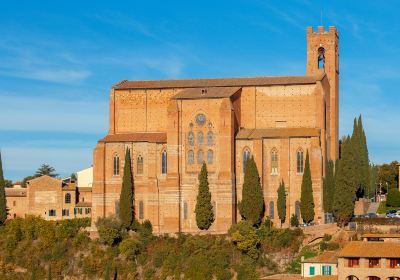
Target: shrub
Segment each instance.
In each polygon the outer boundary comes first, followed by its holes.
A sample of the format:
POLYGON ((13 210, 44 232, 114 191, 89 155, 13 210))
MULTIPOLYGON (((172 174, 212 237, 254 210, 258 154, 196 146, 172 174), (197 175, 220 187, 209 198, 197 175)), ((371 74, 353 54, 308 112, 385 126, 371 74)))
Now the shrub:
POLYGON ((232 226, 229 233, 233 242, 239 250, 243 253, 247 255, 254 260, 258 258, 259 254, 259 248, 261 241, 257 234, 256 230, 253 226, 253 221, 242 221, 237 224, 232 226))
POLYGON ((119 249, 122 255, 124 255, 127 259, 132 260, 134 260, 136 256, 140 251, 140 245, 139 241, 135 239, 130 237, 131 238, 124 239, 119 245, 119 249))
POLYGON ((97 220, 96 225, 98 230, 99 238, 100 242, 101 242, 107 245, 115 245, 119 243, 122 239, 124 234, 123 228, 121 222, 115 217, 109 217, 105 218, 100 218, 97 220))
POLYGON ((290 225, 293 227, 298 227, 299 225, 299 220, 297 216, 298 215, 292 214, 290 221, 290 225))
POLYGON ((328 234, 324 234, 323 239, 323 241, 327 242, 331 240, 332 239, 332 235, 328 234))
POLYGON ((400 191, 396 188, 392 188, 388 190, 387 196, 386 205, 390 207, 400 207, 400 191))

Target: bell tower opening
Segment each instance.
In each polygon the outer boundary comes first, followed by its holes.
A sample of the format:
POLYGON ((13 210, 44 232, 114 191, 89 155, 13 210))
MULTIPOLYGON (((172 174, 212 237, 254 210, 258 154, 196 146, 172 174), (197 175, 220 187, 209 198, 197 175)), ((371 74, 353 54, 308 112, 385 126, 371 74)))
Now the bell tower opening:
POLYGON ((325 49, 322 47, 321 46, 318 50, 318 69, 324 69, 325 67, 325 49))

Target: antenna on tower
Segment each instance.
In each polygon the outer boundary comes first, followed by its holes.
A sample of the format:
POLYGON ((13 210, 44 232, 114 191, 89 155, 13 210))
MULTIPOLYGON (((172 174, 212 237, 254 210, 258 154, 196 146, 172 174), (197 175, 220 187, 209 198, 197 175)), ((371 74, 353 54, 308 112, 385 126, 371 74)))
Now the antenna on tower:
POLYGON ((320 26, 323 26, 323 0, 321 0, 321 4, 320 17, 320 26))

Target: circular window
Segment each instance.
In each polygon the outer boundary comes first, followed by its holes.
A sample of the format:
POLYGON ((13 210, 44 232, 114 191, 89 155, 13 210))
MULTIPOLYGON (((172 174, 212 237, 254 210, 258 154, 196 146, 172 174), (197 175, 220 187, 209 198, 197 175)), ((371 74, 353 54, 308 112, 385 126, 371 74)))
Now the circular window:
POLYGON ((206 120, 206 118, 204 114, 198 114, 196 117, 196 123, 200 126, 204 125, 204 124, 206 120))

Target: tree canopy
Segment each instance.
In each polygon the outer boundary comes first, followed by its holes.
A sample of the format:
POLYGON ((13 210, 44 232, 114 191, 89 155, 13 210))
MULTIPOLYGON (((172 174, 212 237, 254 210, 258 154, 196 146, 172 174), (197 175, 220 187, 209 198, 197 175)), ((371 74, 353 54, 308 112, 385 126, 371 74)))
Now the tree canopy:
POLYGON ((284 181, 282 180, 280 184, 277 192, 278 192, 277 206, 278 208, 278 215, 281 222, 281 226, 285 221, 286 217, 286 193, 284 181))
POLYGON ((195 208, 196 220, 197 225, 199 229, 204 230, 208 230, 214 221, 215 217, 214 218, 213 206, 211 200, 211 193, 209 189, 208 176, 207 167, 204 161, 198 178, 199 180, 199 185, 197 199, 195 208))
POLYGON ((242 200, 238 204, 239 211, 241 215, 244 220, 251 221, 254 225, 258 225, 260 223, 264 213, 264 201, 263 196, 258 170, 255 162, 253 156, 250 159, 246 161, 246 166, 245 170, 244 181, 242 189, 242 200))
POLYGON ((121 221, 123 227, 128 228, 130 227, 134 219, 134 190, 132 170, 131 165, 131 160, 130 151, 128 148, 126 149, 125 160, 124 171, 119 203, 119 217, 121 221))
POLYGON ((58 175, 59 174, 55 173, 55 169, 49 165, 47 164, 42 164, 35 173, 34 175, 35 177, 39 177, 45 175, 52 177, 57 177, 58 175))
POLYGON ((308 151, 307 151, 304 170, 301 187, 301 191, 300 206, 301 216, 304 222, 305 223, 309 223, 313 221, 314 219, 315 213, 314 208, 315 204, 314 203, 311 173, 309 155, 308 151))

